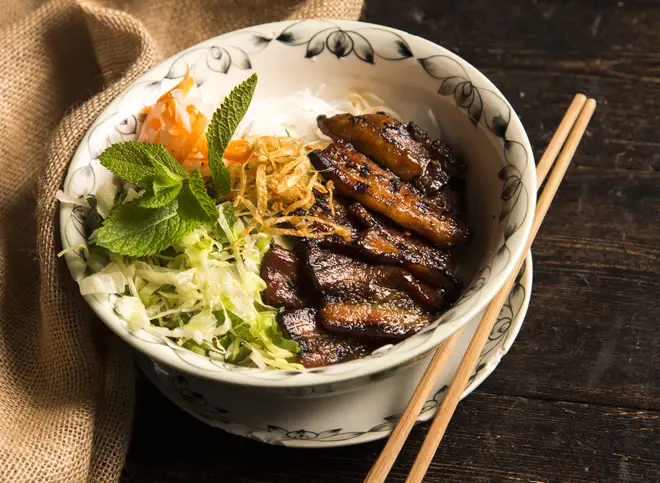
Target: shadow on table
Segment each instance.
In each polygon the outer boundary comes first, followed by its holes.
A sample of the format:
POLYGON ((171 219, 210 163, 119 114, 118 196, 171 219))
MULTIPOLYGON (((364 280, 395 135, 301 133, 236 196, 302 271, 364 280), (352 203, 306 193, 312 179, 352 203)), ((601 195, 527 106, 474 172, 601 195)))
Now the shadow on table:
POLYGON ((232 435, 206 425, 184 412, 168 400, 140 373, 138 379, 136 407, 131 444, 121 482, 249 482, 266 482, 283 481, 292 482, 363 481, 356 474, 366 475, 384 443, 379 441, 356 446, 326 449, 301 449, 272 446, 232 435), (342 461, 346 461, 346 469, 342 468, 342 461))

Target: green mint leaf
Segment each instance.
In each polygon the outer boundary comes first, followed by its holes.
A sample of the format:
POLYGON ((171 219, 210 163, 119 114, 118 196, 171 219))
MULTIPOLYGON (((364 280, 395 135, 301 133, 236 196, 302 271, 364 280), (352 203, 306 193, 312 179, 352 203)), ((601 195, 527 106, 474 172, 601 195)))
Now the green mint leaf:
POLYGON ((229 171, 223 160, 223 155, 238 125, 245 114, 248 108, 254 93, 258 79, 256 74, 252 74, 249 78, 234 88, 224 100, 220 108, 215 111, 208 127, 207 136, 209 156, 209 162, 215 190, 217 195, 221 197, 227 194, 230 189, 230 178, 229 171))
POLYGON ((215 223, 218 218, 218 210, 213 200, 208 194, 202 177, 199 170, 195 170, 192 174, 189 179, 185 181, 178 199, 180 212, 183 217, 194 221, 210 223, 215 223))
POLYGON ((209 164, 211 168, 211 172, 214 186, 217 198, 221 198, 228 194, 231 188, 231 179, 229 170, 221 156, 218 158, 209 151, 209 164), (216 159, 215 161, 211 161, 212 159, 216 159))
POLYGON ((112 211, 97 233, 96 244, 118 254, 133 256, 149 256, 161 252, 167 248, 197 227, 200 223, 180 217, 178 202, 174 201, 167 205, 159 208, 146 208, 139 205, 138 201, 133 201, 119 206, 112 211))
POLYGON ((154 194, 158 194, 163 191, 169 190, 170 188, 181 187, 183 180, 179 177, 175 175, 173 176, 169 171, 163 175, 157 177, 153 180, 152 187, 154 194))
POLYGON ((173 173, 160 164, 157 168, 161 173, 151 181, 151 189, 147 191, 140 201, 140 206, 148 208, 159 208, 167 205, 176 199, 182 189, 183 183, 182 177, 173 173))
POLYGON ((149 147, 149 153, 150 159, 154 166, 159 165, 163 166, 171 173, 175 175, 174 178, 180 177, 184 178, 188 177, 189 173, 167 150, 164 146, 158 144, 140 143, 139 144, 150 146, 158 146, 157 150, 151 150, 149 147))
POLYGON ((179 183, 180 184, 165 188, 160 189, 157 191, 149 191, 142 196, 139 201, 140 206, 147 208, 159 208, 168 205, 175 200, 181 191, 183 184, 179 183))
POLYGON ((122 179, 132 183, 142 188, 149 188, 151 181, 160 175, 166 170, 180 177, 186 177, 188 173, 171 155, 162 145, 130 141, 123 143, 117 143, 110 146, 99 155, 101 164, 122 179))

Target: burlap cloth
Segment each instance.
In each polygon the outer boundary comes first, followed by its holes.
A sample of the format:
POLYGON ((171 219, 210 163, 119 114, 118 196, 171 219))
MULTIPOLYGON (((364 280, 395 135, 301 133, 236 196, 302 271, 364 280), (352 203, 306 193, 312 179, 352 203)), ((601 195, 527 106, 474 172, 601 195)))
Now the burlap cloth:
POLYGON ((134 383, 132 361, 125 345, 93 318, 83 302, 63 260, 57 258, 59 239, 55 193, 61 187, 69 160, 91 122, 109 102, 133 80, 159 60, 206 38, 245 26, 288 18, 319 17, 358 18, 363 0, 113 0, 90 2, 67 0, 3 0, 0 9, 0 321, 0 480, 4 482, 58 482, 111 481, 119 478, 130 436, 134 383))

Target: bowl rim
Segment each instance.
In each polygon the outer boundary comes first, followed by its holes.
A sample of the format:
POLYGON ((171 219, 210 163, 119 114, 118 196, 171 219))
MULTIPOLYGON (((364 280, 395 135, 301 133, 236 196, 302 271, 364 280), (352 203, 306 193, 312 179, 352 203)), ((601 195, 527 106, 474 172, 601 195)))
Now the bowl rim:
MULTIPOLYGON (((527 188, 527 215, 518 230, 521 241, 510 246, 510 257, 500 272, 489 280, 487 284, 478 290, 479 298, 469 310, 443 325, 449 329, 440 336, 435 332, 423 342, 404 352, 386 353, 379 357, 346 362, 328 367, 335 367, 358 363, 351 371, 322 373, 315 369, 305 369, 298 371, 277 371, 284 374, 281 379, 264 379, 257 377, 247 377, 239 370, 227 370, 209 371, 190 364, 174 354, 174 350, 167 345, 159 345, 147 342, 137 337, 126 328, 124 323, 117 315, 107 316, 102 309, 109 303, 93 295, 83 296, 99 318, 116 334, 134 348, 160 363, 186 373, 225 384, 266 388, 294 388, 332 384, 349 381, 379 373, 407 364, 432 350, 481 312, 502 287, 515 268, 515 263, 523 254, 524 240, 528 237, 532 227, 533 214, 536 206, 536 178, 534 169, 526 169, 521 176, 521 181, 527 188)), ((287 20, 254 25, 215 36, 185 49, 160 62, 131 82, 95 119, 81 141, 72 159, 76 158, 87 143, 89 134, 99 119, 110 114, 127 91, 135 85, 149 80, 153 72, 166 64, 171 64, 183 54, 213 41, 221 40, 226 37, 255 29, 272 29, 278 33, 287 27, 306 20, 320 20, 335 23, 338 27, 369 28, 378 28, 397 34, 407 41, 412 40, 439 55, 447 56, 463 67, 467 66, 471 71, 469 80, 478 82, 480 88, 486 88, 497 94, 510 110, 509 128, 517 130, 517 140, 525 150, 530 168, 535 166, 533 151, 526 132, 516 112, 501 91, 481 72, 464 59, 436 43, 401 30, 373 23, 328 18, 287 20)), ((67 246, 64 219, 68 210, 60 206, 60 232, 63 246, 67 246)), ((73 274, 71 259, 67 254, 66 259, 73 274)), ((67 167, 66 183, 72 173, 67 167)), ((258 372, 274 372, 254 370, 258 372)))

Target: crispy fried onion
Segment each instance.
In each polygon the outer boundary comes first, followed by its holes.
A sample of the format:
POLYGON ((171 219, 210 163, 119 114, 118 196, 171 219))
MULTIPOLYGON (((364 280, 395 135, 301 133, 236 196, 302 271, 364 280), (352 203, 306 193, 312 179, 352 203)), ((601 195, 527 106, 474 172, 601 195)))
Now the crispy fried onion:
POLYGON ((306 155, 313 150, 325 147, 317 143, 306 144, 299 139, 288 137, 262 136, 245 137, 250 153, 246 161, 233 163, 229 166, 235 208, 248 211, 253 219, 247 230, 259 230, 272 235, 287 235, 299 237, 318 237, 336 234, 345 238, 350 235, 349 229, 328 219, 303 214, 315 204, 315 192, 328 195, 332 213, 334 214, 333 193, 334 187, 332 182, 324 183, 320 173, 313 166, 306 155))

